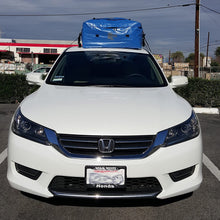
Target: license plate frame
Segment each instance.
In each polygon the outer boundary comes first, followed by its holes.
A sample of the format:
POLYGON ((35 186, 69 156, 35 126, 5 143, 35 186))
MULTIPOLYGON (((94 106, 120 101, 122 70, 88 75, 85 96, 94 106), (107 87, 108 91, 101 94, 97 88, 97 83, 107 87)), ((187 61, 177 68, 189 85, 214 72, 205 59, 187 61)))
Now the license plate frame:
POLYGON ((110 189, 125 188, 126 180, 126 167, 124 166, 86 166, 85 169, 85 174, 86 184, 87 188, 106 189, 110 189))

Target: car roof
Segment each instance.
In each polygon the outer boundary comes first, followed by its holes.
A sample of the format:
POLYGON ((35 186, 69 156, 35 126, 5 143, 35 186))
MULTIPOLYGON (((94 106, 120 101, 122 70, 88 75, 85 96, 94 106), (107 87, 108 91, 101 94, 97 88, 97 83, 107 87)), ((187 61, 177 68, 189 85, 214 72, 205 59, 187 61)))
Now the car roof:
POLYGON ((147 50, 146 52, 146 50, 142 48, 143 49, 131 49, 127 48, 129 49, 123 48, 91 48, 75 47, 71 47, 67 49, 66 52, 72 52, 87 51, 111 51, 124 52, 139 53, 145 54, 149 54, 147 50))

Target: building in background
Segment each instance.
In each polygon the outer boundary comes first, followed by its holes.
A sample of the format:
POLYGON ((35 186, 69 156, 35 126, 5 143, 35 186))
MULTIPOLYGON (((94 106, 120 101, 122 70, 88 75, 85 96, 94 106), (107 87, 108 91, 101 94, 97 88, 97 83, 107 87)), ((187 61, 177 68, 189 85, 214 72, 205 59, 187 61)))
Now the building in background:
POLYGON ((163 61, 163 55, 159 54, 155 54, 153 55, 156 60, 161 67, 162 67, 163 61))
POLYGON ((0 59, 2 60, 15 61, 13 62, 28 64, 26 63, 37 64, 52 64, 57 58, 66 48, 74 46, 78 46, 77 42, 71 41, 66 41, 44 40, 39 40, 17 39, 6 39, 0 38, 0 59))
POLYGON ((208 57, 208 60, 207 57, 205 57, 203 58, 202 67, 210 67, 211 67, 211 61, 212 61, 211 57, 208 57), (206 62, 207 62, 207 66, 206 66, 206 62), (207 58, 207 61, 206 60, 207 58))

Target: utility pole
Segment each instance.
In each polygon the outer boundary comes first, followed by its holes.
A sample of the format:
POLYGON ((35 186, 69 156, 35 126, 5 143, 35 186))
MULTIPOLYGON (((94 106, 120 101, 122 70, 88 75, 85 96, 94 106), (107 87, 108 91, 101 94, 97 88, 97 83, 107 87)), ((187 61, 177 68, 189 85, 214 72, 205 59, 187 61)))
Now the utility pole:
POLYGON ((199 44, 200 38, 199 40, 200 30, 200 26, 199 22, 200 23, 199 19, 200 15, 200 0, 196 0, 196 4, 195 21, 195 55, 194 72, 194 76, 195 78, 199 77, 200 60, 200 55, 199 44))
POLYGON ((206 68, 208 64, 208 58, 209 44, 210 32, 208 32, 208 36, 207 45, 206 58, 206 68))
POLYGON ((171 64, 171 51, 169 49, 169 57, 168 64, 171 64))

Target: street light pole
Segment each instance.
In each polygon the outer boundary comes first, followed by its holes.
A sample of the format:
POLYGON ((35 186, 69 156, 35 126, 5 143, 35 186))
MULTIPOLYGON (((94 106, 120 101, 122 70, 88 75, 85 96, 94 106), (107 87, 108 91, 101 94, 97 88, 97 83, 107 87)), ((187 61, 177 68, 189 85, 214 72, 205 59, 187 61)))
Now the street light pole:
POLYGON ((200 60, 199 41, 201 40, 199 39, 200 33, 200 26, 199 22, 200 23, 199 19, 200 15, 200 0, 196 0, 196 4, 195 21, 195 54, 194 71, 194 76, 195 78, 199 77, 200 60))

